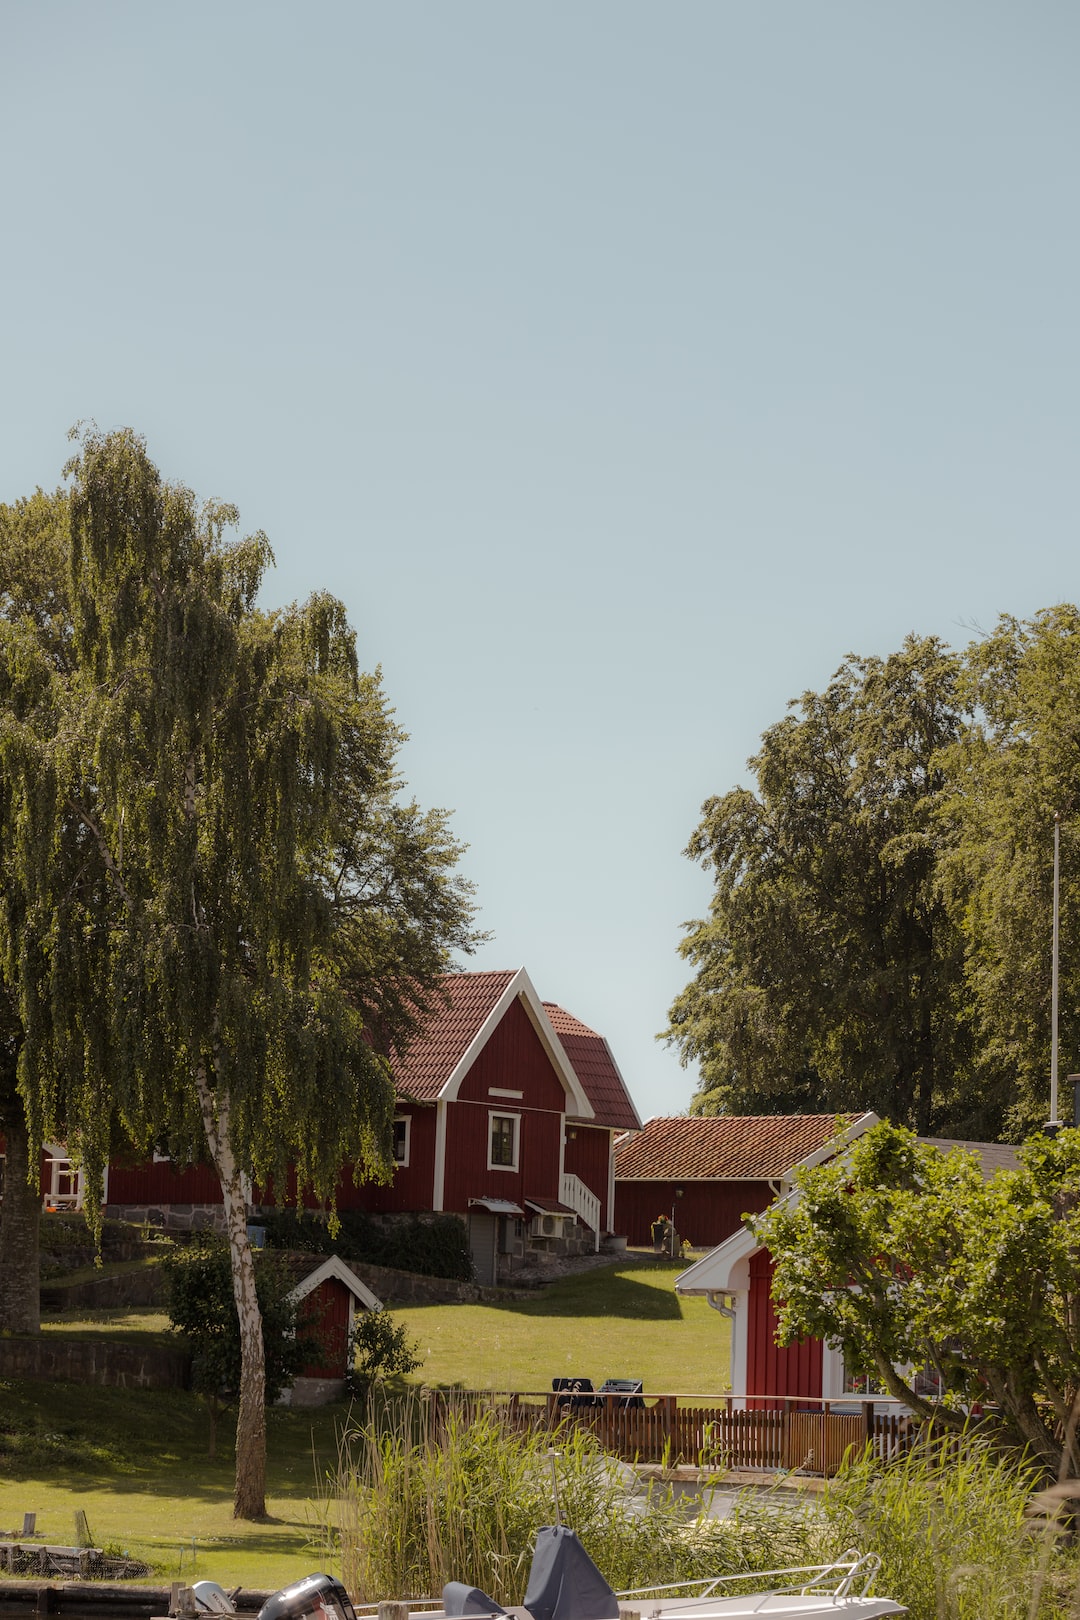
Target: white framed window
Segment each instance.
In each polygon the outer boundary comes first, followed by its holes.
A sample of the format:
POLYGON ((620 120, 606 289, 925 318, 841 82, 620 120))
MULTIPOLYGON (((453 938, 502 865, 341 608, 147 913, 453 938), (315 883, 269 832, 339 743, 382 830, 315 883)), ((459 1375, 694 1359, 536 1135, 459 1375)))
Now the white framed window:
POLYGON ((520 1115, 500 1112, 489 1112, 489 1136, 488 1169, 518 1170, 520 1134, 520 1115))
POLYGON ((392 1155, 394 1164, 399 1167, 408 1167, 410 1160, 411 1134, 411 1116, 394 1116, 392 1128, 392 1155))

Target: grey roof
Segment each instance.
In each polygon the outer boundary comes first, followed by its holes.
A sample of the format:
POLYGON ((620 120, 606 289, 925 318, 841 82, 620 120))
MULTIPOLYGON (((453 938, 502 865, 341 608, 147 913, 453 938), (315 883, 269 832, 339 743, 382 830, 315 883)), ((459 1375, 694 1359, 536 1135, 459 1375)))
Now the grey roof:
POLYGON ((935 1148, 944 1155, 954 1149, 961 1149, 978 1156, 984 1179, 989 1179, 999 1170, 1016 1168, 1018 1163, 1017 1148, 1012 1145, 955 1139, 920 1137, 920 1142, 935 1148))

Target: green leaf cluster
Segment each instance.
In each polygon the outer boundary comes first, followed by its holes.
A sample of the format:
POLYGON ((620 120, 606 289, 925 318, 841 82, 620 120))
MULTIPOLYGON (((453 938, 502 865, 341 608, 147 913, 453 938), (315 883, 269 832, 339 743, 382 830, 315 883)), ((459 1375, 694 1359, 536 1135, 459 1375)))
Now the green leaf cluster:
POLYGON ((1013 1140, 1047 1117, 1050 1034, 1052 832, 1055 813, 1061 817, 1062 867, 1061 1036, 1067 1064, 1080 1065, 1080 612, 1065 604, 1023 621, 1004 617, 993 632, 956 654, 936 639, 912 636, 889 658, 848 658, 824 692, 805 692, 787 717, 767 731, 751 764, 755 784, 709 800, 686 853, 712 873, 709 917, 688 924, 681 950, 694 975, 671 1009, 668 1033, 684 1062, 700 1064, 699 1112, 873 1111, 926 1135, 1013 1140))
MULTIPOLYGON (((241 1340, 234 1299, 229 1248, 222 1237, 205 1232, 195 1234, 190 1243, 173 1249, 162 1260, 169 1284, 168 1311, 171 1327, 184 1338, 191 1354, 192 1386, 210 1410, 213 1437, 220 1412, 237 1400, 241 1379, 241 1340)), ((261 1254, 256 1261, 255 1277, 262 1327, 265 1401, 273 1403, 321 1348, 314 1330, 289 1296, 294 1281, 279 1255, 261 1254)))
POLYGON ((986 1424, 1003 1439, 1056 1469, 1080 1389, 1080 1130, 1064 1130, 1055 1140, 1036 1135, 1019 1150, 1019 1164, 985 1179, 977 1155, 958 1147, 945 1154, 902 1128, 881 1123, 858 1139, 849 1152, 823 1166, 798 1173, 795 1192, 752 1221, 753 1230, 776 1261, 773 1282, 780 1343, 816 1336, 842 1348, 849 1369, 872 1373, 896 1396, 926 1417, 962 1429, 972 1406, 987 1404, 986 1424), (938 1375, 941 1401, 917 1390, 915 1373, 923 1368, 938 1375))

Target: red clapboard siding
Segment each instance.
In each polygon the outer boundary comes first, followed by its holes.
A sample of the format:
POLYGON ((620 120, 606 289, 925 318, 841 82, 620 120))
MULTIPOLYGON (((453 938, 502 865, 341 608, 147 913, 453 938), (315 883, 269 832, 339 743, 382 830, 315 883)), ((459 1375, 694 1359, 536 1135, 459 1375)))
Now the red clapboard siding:
POLYGON ((460 1100, 479 1102, 498 1107, 519 1106, 509 1099, 489 1099, 488 1087, 518 1089, 524 1092, 522 1106, 563 1112, 566 1105, 566 1097, 560 1080, 527 1014, 519 1001, 515 1000, 508 1008, 463 1081, 458 1095, 460 1100))
POLYGON ((674 1206, 676 1231, 696 1248, 714 1247, 740 1228, 745 1214, 763 1211, 773 1201, 774 1195, 766 1181, 643 1181, 617 1180, 615 1195, 615 1230, 626 1235, 630 1244, 639 1246, 651 1244, 651 1223, 662 1213, 670 1217, 674 1206))
POLYGON ((801 1396, 819 1398, 822 1392, 822 1342, 816 1339, 807 1339, 783 1349, 776 1345, 776 1314, 770 1292, 774 1263, 766 1250, 759 1250, 749 1260, 750 1285, 748 1297, 747 1395, 801 1396))
POLYGON ((444 1204, 447 1211, 466 1212, 471 1198, 484 1195, 520 1201, 527 1196, 557 1198, 565 1092, 548 1055, 521 1004, 513 1001, 462 1083, 458 1101, 447 1103, 444 1204), (489 1112, 520 1114, 518 1169, 488 1168, 489 1112), (490 1096, 491 1088, 521 1090, 521 1099, 490 1096))
POLYGON ((554 1113, 530 1110, 522 1103, 492 1099, 491 1108, 520 1114, 520 1138, 518 1170, 488 1169, 489 1107, 478 1104, 449 1104, 447 1111, 444 1198, 445 1210, 466 1213, 470 1198, 485 1196, 521 1201, 525 1196, 558 1198, 559 1142, 563 1117, 554 1113))
POLYGON ((178 1168, 167 1161, 158 1163, 147 1162, 134 1166, 113 1163, 109 1169, 108 1202, 113 1205, 215 1204, 222 1200, 220 1183, 214 1169, 205 1165, 194 1165, 178 1168))
POLYGON ((327 1278, 301 1302, 301 1319, 306 1325, 310 1323, 315 1333, 322 1342, 322 1352, 301 1370, 301 1377, 339 1378, 344 1376, 348 1333, 350 1292, 338 1278, 327 1278))
POLYGON ((613 1227, 613 1214, 609 1206, 609 1172, 611 1145, 611 1132, 606 1129, 572 1123, 567 1127, 565 1148, 564 1167, 567 1173, 576 1175, 601 1201, 601 1225, 604 1230, 621 1230, 613 1227))
POLYGON ((411 1120, 410 1131, 409 1165, 397 1167, 391 1185, 363 1183, 356 1187, 347 1173, 342 1176, 338 1190, 338 1206, 340 1210, 358 1209, 375 1213, 424 1211, 433 1208, 436 1108, 402 1104, 394 1112, 411 1120))

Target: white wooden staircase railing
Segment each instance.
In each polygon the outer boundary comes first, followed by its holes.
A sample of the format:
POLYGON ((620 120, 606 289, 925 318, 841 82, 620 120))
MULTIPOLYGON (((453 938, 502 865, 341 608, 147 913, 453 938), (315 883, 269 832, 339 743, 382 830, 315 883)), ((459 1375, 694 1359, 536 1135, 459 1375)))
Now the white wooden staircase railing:
POLYGON ((594 1232, 594 1250, 599 1252, 601 1229, 601 1204, 599 1198, 574 1174, 562 1172, 560 1188, 560 1201, 574 1210, 579 1219, 594 1232))

